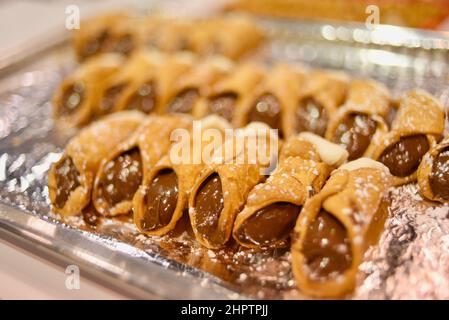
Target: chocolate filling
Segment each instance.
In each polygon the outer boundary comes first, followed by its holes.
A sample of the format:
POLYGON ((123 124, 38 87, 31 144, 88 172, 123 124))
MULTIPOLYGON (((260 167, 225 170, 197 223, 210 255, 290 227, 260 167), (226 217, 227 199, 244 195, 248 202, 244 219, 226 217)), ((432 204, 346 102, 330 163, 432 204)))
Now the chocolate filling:
POLYGON ((312 97, 307 97, 301 101, 296 111, 296 132, 302 132, 307 131, 312 132, 321 136, 324 136, 327 127, 328 117, 326 109, 317 101, 312 97))
POLYGON ((270 126, 270 127, 274 129, 278 129, 281 136, 281 107, 279 102, 277 98, 271 94, 264 94, 258 98, 255 102, 248 115, 248 123, 255 121, 263 122, 270 126))
POLYGON ((59 110, 60 115, 65 116, 69 116, 75 113, 77 109, 82 103, 84 99, 85 91, 85 85, 81 82, 76 82, 68 87, 63 94, 61 107, 59 110))
POLYGON ((145 113, 151 113, 155 107, 156 103, 156 91, 155 84, 151 81, 145 83, 141 85, 137 91, 129 98, 127 105, 127 109, 139 110, 145 113))
POLYGON ((302 250, 305 257, 307 265, 310 270, 310 276, 312 279, 323 280, 341 274, 352 265, 352 253, 346 229, 343 224, 330 213, 322 209, 315 219, 308 227, 302 250))
POLYGON ((70 157, 67 157, 61 162, 56 166, 55 170, 56 186, 57 186, 55 202, 54 204, 57 208, 62 209, 66 203, 72 191, 74 191, 80 184, 80 174, 70 157))
POLYGON ((102 113, 108 113, 113 110, 119 98, 121 93, 122 93, 126 86, 127 85, 123 83, 112 86, 105 91, 104 95, 100 103, 100 108, 102 113))
POLYGON ((234 115, 235 105, 238 98, 237 94, 232 92, 224 93, 211 98, 209 102, 209 114, 216 114, 224 118, 229 121, 231 121, 234 115))
POLYGON ((285 239, 290 235, 300 211, 302 207, 286 202, 278 202, 269 205, 259 210, 246 220, 242 224, 238 230, 237 235, 238 239, 243 242, 248 242, 256 245, 267 246, 274 244, 285 239))
POLYGON ((220 215, 224 207, 224 201, 221 180, 217 173, 213 173, 202 183, 197 192, 195 200, 194 207, 196 214, 196 227, 198 232, 205 238, 211 240, 211 239, 217 228, 220 215))
POLYGON ((164 169, 159 172, 148 187, 145 198, 145 204, 146 210, 142 219, 141 220, 141 225, 143 229, 148 231, 161 228, 169 224, 176 209, 178 197, 178 178, 175 172, 170 169, 164 169))
POLYGON ((377 127, 376 122, 367 115, 363 114, 350 114, 339 124, 335 132, 333 141, 343 145, 347 150, 349 155, 348 158, 349 161, 362 157, 371 142, 371 139, 375 132, 377 127))
POLYGON ((410 175, 416 171, 424 155, 429 149, 429 144, 425 135, 420 134, 416 135, 402 137, 399 141, 391 145, 385 149, 379 159, 379 161, 386 165, 394 176, 401 177, 405 177, 410 175))
POLYGON ((440 198, 445 200, 449 200, 449 147, 445 147, 435 158, 432 166, 432 170, 429 176, 429 183, 432 191, 434 195, 440 198))
POLYGON ((140 184, 142 179, 142 166, 140 153, 138 148, 134 148, 121 154, 106 164, 102 178, 99 182, 98 187, 98 195, 111 207, 123 201, 130 200, 132 199, 140 184))
POLYGON ((115 43, 113 47, 113 51, 127 55, 128 54, 134 49, 134 42, 133 38, 131 34, 125 34, 118 38, 115 43))
POLYGON ((82 57, 83 59, 96 54, 100 52, 103 48, 109 37, 109 33, 107 30, 103 30, 98 36, 86 42, 85 46, 83 48, 82 57))
POLYGON ((179 93, 171 102, 168 106, 167 111, 170 113, 191 113, 193 109, 194 104, 197 100, 199 98, 199 94, 198 90, 194 88, 189 88, 191 89, 186 89, 179 93))

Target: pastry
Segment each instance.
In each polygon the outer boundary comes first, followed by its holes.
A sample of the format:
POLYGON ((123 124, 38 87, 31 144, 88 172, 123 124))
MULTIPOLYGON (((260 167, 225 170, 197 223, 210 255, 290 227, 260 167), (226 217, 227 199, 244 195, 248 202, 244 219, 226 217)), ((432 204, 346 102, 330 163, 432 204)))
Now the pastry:
POLYGON ((306 201, 297 221, 292 238, 291 252, 292 256, 292 268, 298 286, 301 291, 307 294, 319 297, 339 297, 354 289, 358 268, 368 247, 377 243, 388 215, 388 190, 391 185, 392 180, 387 168, 383 164, 367 158, 361 158, 344 165, 334 172, 320 192, 306 201))
POLYGON ((107 116, 85 128, 67 144, 63 155, 60 160, 53 164, 49 170, 48 181, 49 196, 53 210, 63 216, 79 214, 89 204, 91 197, 91 192, 94 178, 101 161, 108 155, 111 149, 128 138, 141 124, 145 116, 139 112, 135 111, 128 111, 107 116))
POLYGON ((95 177, 94 185, 92 195, 92 201, 98 213, 105 216, 113 216, 131 213, 132 208, 132 198, 146 176, 157 162, 169 149, 172 143, 171 135, 174 130, 188 128, 191 124, 191 120, 189 117, 169 116, 161 116, 151 115, 147 119, 137 131, 125 141, 111 149, 101 164, 95 177))
POLYGON ((63 82, 56 91, 52 100, 54 118, 57 120, 57 124, 63 128, 83 125, 90 121, 95 113, 101 97, 101 93, 103 88, 111 77, 117 72, 124 61, 122 57, 116 54, 104 54, 92 58, 75 70, 72 74, 65 78, 63 82))
POLYGON ((136 193, 133 200, 134 214, 134 220, 135 224, 140 231, 148 235, 163 235, 175 228, 176 224, 183 215, 187 209, 187 205, 188 197, 197 177, 206 164, 202 158, 203 152, 210 146, 212 146, 211 151, 220 145, 226 129, 232 129, 231 125, 225 120, 216 116, 208 116, 199 122, 201 126, 190 131, 188 144, 189 156, 178 160, 177 156, 182 147, 187 147, 187 145, 181 145, 183 141, 173 146, 172 150, 166 155, 151 169, 136 193), (209 129, 217 129, 216 132, 221 136, 215 141, 210 141, 206 131, 209 129), (194 145, 200 141, 202 144, 198 147, 194 145))
POLYGON ((232 61, 222 57, 212 57, 208 59, 192 68, 188 73, 180 77, 179 81, 174 84, 174 88, 169 102, 165 108, 165 113, 185 113, 192 114, 195 118, 199 118, 203 116, 202 111, 206 102, 206 97, 209 93, 212 87, 217 81, 230 74, 233 67, 232 61))
POLYGON ((391 131, 384 135, 381 140, 373 155, 373 159, 381 162, 387 166, 394 177, 394 185, 400 185, 417 180, 417 170, 424 154, 436 144, 442 136, 444 129, 444 121, 445 117, 442 104, 428 93, 422 90, 412 90, 404 95, 400 100, 398 112, 393 122, 391 131))
POLYGON ((331 119, 328 125, 325 137, 329 140, 341 144, 347 148, 350 161, 362 157, 370 157, 378 144, 382 135, 388 131, 388 127, 384 120, 388 114, 390 105, 389 98, 389 92, 385 86, 377 82, 370 80, 353 80, 349 86, 347 99, 344 105, 336 111, 335 115, 331 119))
POLYGON ((427 199, 444 203, 449 203, 449 139, 447 138, 441 142, 430 150, 425 154, 418 169, 417 176, 419 188, 422 195, 427 199))
POLYGON ((331 171, 346 161, 347 151, 340 146, 332 143, 312 133, 305 132, 288 139, 281 152, 281 159, 279 165, 266 181, 255 186, 250 192, 244 209, 238 214, 234 225, 233 234, 235 240, 244 247, 257 248, 274 248, 283 247, 288 244, 288 239, 303 205, 306 200, 321 189, 331 171))

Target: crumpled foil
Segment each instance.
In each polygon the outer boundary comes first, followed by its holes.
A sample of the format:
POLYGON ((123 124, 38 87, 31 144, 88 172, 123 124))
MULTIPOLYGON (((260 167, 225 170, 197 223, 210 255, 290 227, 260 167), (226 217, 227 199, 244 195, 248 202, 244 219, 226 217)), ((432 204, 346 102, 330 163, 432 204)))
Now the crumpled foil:
MULTIPOLYGON (((70 48, 56 50, 7 78, 0 80, 0 195, 0 201, 57 223, 59 218, 50 212, 47 184, 47 172, 51 164, 59 158, 67 141, 74 133, 57 131, 52 122, 50 99, 53 92, 65 74, 73 68, 73 59, 70 54, 70 48)), ((369 249, 359 270, 356 291, 346 298, 359 299, 449 299, 449 207, 425 201, 419 196, 416 185, 411 184, 391 190, 390 216, 378 245, 369 249)), ((181 221, 171 234, 163 237, 149 237, 139 234, 129 218, 99 220, 96 226, 92 226, 81 217, 73 217, 65 221, 69 225, 121 243, 128 243, 144 251, 162 257, 161 267, 178 263, 191 274, 195 275, 196 270, 203 270, 213 278, 218 277, 226 287, 245 297, 265 299, 309 299, 296 288, 290 265, 291 256, 288 249, 260 252, 253 250, 243 250, 231 243, 228 249, 208 250, 194 242, 187 218, 181 221)), ((317 42, 311 47, 310 40, 292 44, 291 39, 278 37, 276 42, 269 44, 261 54, 261 58, 268 61, 279 60, 301 61, 316 65, 344 69, 356 74, 370 75, 388 84, 395 95, 415 86, 423 87, 435 94, 445 103, 449 95, 445 86, 447 65, 441 64, 442 69, 422 70, 422 64, 434 60, 435 53, 411 51, 402 52, 412 63, 406 66, 391 65, 375 59, 379 49, 369 56, 375 60, 364 60, 362 64, 355 64, 348 56, 355 58, 366 55, 370 49, 359 45, 340 46, 336 43, 317 42), (345 58, 342 63, 337 57, 345 58)))

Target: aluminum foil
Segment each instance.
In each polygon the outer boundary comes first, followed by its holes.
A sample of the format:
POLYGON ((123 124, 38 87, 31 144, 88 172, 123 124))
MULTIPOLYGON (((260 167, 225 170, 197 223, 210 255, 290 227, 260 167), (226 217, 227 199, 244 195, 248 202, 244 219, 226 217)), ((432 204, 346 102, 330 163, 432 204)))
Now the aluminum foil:
MULTIPOLYGON (((262 252, 240 249, 233 243, 226 249, 216 251, 203 248, 194 241, 188 220, 182 220, 171 234, 160 238, 140 235, 129 219, 104 219, 92 224, 90 219, 75 216, 63 222, 50 211, 46 176, 50 165, 59 158, 66 142, 75 133, 57 131, 53 126, 50 101, 53 92, 65 74, 74 68, 70 47, 64 46, 50 51, 30 64, 24 65, 12 74, 0 80, 0 201, 12 210, 20 209, 21 213, 44 221, 58 230, 47 234, 45 240, 20 231, 28 230, 31 220, 18 220, 18 211, 0 210, 0 228, 8 226, 17 233, 45 245, 59 254, 69 254, 60 247, 76 234, 79 238, 72 245, 71 258, 101 270, 105 270, 124 281, 147 291, 152 282, 157 282, 158 276, 154 270, 170 270, 164 291, 164 284, 158 284, 160 297, 205 298, 203 297, 278 299, 308 299, 297 288, 292 274, 288 249, 262 252), (145 279, 136 272, 135 260, 144 261, 139 270, 145 273, 145 265, 154 267, 145 279), (184 290, 189 283, 200 292, 168 290, 170 280, 184 290), (106 252, 82 251, 94 243, 106 244, 106 252), (115 258, 105 258, 109 254, 115 258)), ((378 38, 358 27, 312 23, 289 23, 265 20, 261 22, 272 38, 256 58, 266 62, 281 61, 301 62, 316 66, 344 70, 356 76, 371 76, 387 84, 395 96, 410 88, 419 87, 429 90, 447 106, 449 93, 447 83, 447 52, 441 39, 426 47, 412 39, 423 39, 421 34, 400 28, 410 39, 402 37, 403 43, 375 42, 378 38)), ((386 223, 385 230, 378 245, 369 249, 359 270, 357 289, 347 298, 358 299, 449 299, 449 207, 424 201, 418 194, 416 186, 412 184, 391 190, 390 216, 386 223)), ((33 229, 36 233, 44 227, 39 225, 33 229)))

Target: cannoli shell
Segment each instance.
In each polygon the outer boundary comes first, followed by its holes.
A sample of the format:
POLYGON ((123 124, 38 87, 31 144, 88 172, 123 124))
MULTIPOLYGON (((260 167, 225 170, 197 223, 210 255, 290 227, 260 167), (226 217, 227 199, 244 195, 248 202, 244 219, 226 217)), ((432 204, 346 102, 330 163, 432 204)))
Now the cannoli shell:
POLYGON ((361 167, 351 170, 339 169, 333 173, 322 190, 318 194, 307 200, 303 208, 295 226, 291 249, 292 255, 292 268, 298 286, 304 293, 319 297, 335 297, 343 295, 354 289, 358 267, 362 261, 363 255, 369 246, 376 243, 383 229, 384 222, 388 215, 386 198, 388 189, 391 184, 391 178, 387 168, 371 167, 361 167), (303 245, 310 225, 320 212, 322 207, 341 223, 346 229, 352 253, 352 259, 350 267, 338 276, 317 280, 310 277, 306 259, 303 253, 303 245))
POLYGON ((140 152, 143 176, 143 181, 147 180, 147 175, 162 156, 168 152, 172 143, 171 138, 172 132, 176 129, 188 129, 191 125, 191 121, 190 117, 170 116, 159 116, 153 115, 148 117, 146 121, 142 125, 131 137, 111 150, 103 160, 96 175, 94 185, 92 196, 92 200, 95 207, 99 214, 106 216, 113 216, 127 214, 132 210, 132 199, 128 200, 124 200, 111 207, 101 196, 100 188, 101 182, 105 177, 105 170, 108 162, 114 159, 124 152, 131 150, 137 147, 140 152))
POLYGON ((134 132, 142 123, 145 117, 140 112, 134 111, 129 111, 108 116, 100 120, 85 128, 69 142, 61 159, 50 167, 48 179, 49 196, 53 210, 63 216, 79 214, 89 203, 91 198, 91 192, 95 175, 101 162, 109 153, 111 149, 131 136, 134 132), (80 181, 80 186, 75 189, 70 195, 64 206, 60 208, 55 205, 56 198, 59 188, 56 175, 56 169, 66 158, 71 158, 75 166, 79 173, 80 181))

